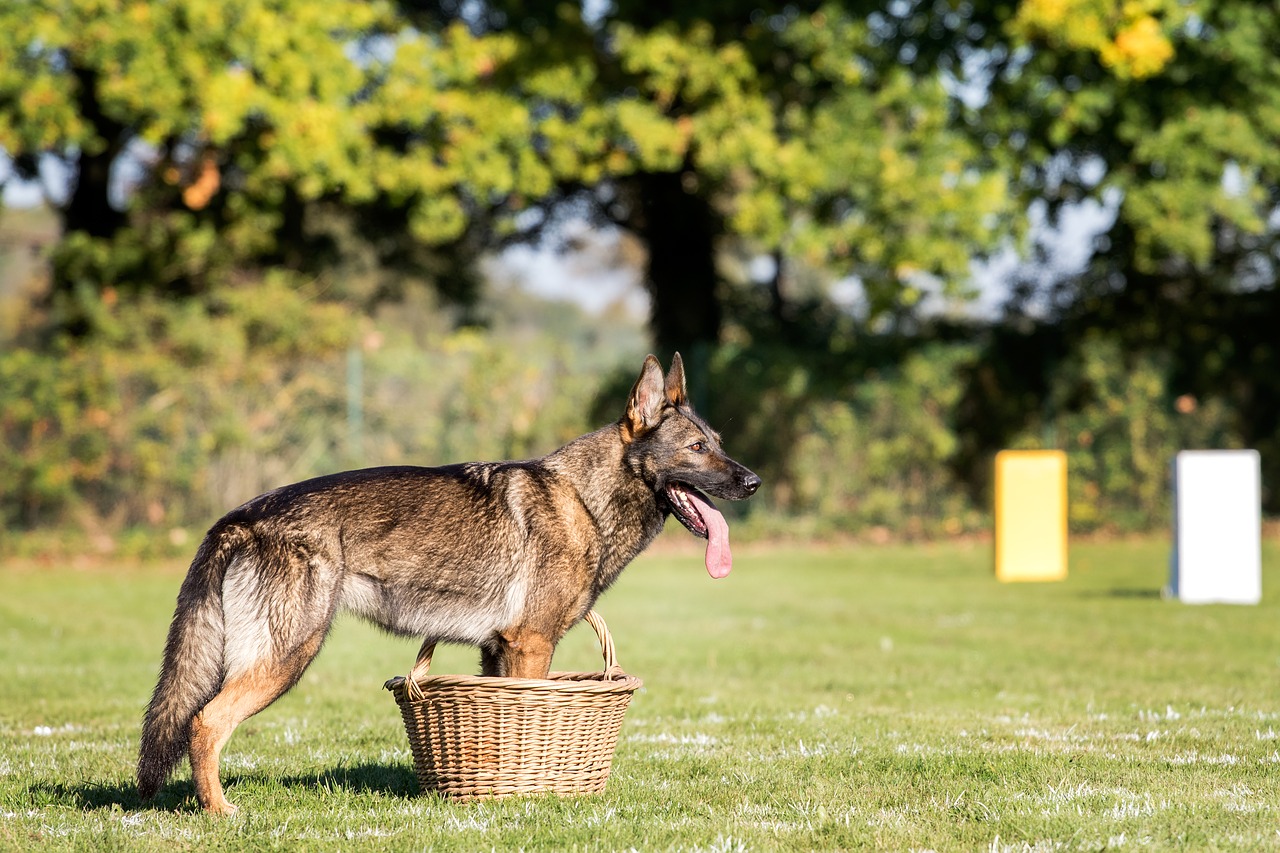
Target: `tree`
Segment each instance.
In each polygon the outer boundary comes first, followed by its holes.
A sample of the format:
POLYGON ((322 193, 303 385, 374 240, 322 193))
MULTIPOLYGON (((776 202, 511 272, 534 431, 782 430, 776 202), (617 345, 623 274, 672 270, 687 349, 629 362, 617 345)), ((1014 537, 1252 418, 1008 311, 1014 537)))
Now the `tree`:
POLYGON ((331 120, 360 87, 340 41, 376 24, 377 12, 365 4, 341 3, 310 11, 264 3, 230 4, 212 2, 102 4, 77 0, 70 3, 17 2, 0 10, 0 51, 6 58, 0 76, 0 142, 26 178, 35 174, 41 157, 60 158, 72 177, 60 205, 65 235, 55 260, 55 283, 61 291, 126 284, 189 291, 227 258, 270 254, 279 247, 273 237, 292 229, 290 201, 319 195, 359 172, 340 139, 344 123, 331 120))
POLYGON ((856 13, 837 4, 761 4, 753 8, 715 0, 669 8, 630 2, 614 3, 595 20, 521 4, 495 3, 479 27, 523 28, 542 63, 546 45, 557 45, 549 78, 522 73, 522 97, 555 117, 538 129, 552 146, 572 142, 572 155, 604 164, 584 177, 571 176, 566 191, 586 187, 603 218, 637 232, 649 248, 648 283, 653 300, 653 331, 661 349, 718 343, 726 298, 716 256, 728 241, 777 258, 779 277, 792 265, 822 268, 832 277, 856 276, 866 288, 873 312, 912 302, 923 279, 941 283, 951 294, 964 291, 972 257, 994 246, 1011 226, 1003 179, 979 148, 948 127, 951 105, 936 73, 911 74, 878 46, 876 33, 856 13))
POLYGON ((202 290, 212 278, 269 264, 314 273, 332 258, 319 214, 327 210, 371 231, 386 223, 376 216, 379 206, 396 210, 395 230, 381 230, 375 243, 385 260, 419 261, 422 246, 437 247, 464 240, 466 199, 546 190, 546 169, 517 154, 529 137, 522 107, 481 85, 503 45, 471 38, 460 26, 429 34, 411 32, 386 4, 345 1, 333 3, 197 0, 163 4, 128 2, 106 5, 86 0, 54 5, 32 0, 0 8, 0 142, 25 178, 35 175, 42 157, 58 157, 72 177, 64 201, 57 201, 65 232, 54 258, 54 289, 61 295, 121 286, 186 293, 202 290), (411 123, 419 140, 404 144, 399 130, 411 123))
MULTIPOLYGON (((1068 207, 1089 199, 1116 212, 1095 241, 1092 259, 1083 274, 1054 282, 1047 295, 1054 310, 1041 324, 1050 359, 1100 331, 1121 340, 1127 359, 1155 351, 1168 354, 1172 388, 1194 396, 1230 395, 1245 440, 1262 449, 1269 482, 1280 472, 1280 348, 1273 330, 1280 303, 1275 283, 1280 251, 1280 155, 1274 143, 1280 131, 1280 63, 1273 48, 1280 36, 1280 20, 1273 5, 1241 0, 1149 0, 1121 3, 1098 0, 1002 0, 956 5, 942 1, 892 6, 899 14, 884 16, 885 39, 916 66, 947 69, 966 108, 958 115, 1011 177, 1023 204, 1044 203, 1052 225, 1068 207)), ((1033 359, 1017 362, 1027 387, 1042 383, 1046 365, 1033 359)), ((1266 499, 1274 510, 1280 491, 1266 499)))
POLYGON ((879 47, 874 29, 842 7, 767 7, 744 13, 737 4, 710 2, 659 15, 647 4, 618 3, 591 19, 579 8, 553 4, 403 4, 182 0, 173 4, 71 2, 56 9, 31 0, 0 10, 0 46, 10 61, 0 75, 0 144, 29 175, 41 156, 57 155, 70 165, 75 185, 61 211, 67 232, 58 254, 56 280, 61 291, 126 284, 191 292, 209 276, 257 264, 316 270, 335 243, 316 231, 324 209, 350 223, 387 260, 424 268, 442 259, 446 285, 480 252, 535 233, 549 206, 588 199, 599 213, 635 231, 648 243, 655 336, 664 348, 717 342, 723 302, 715 256, 724 239, 861 279, 878 309, 907 300, 923 276, 961 288, 972 254, 994 244, 1007 222, 1002 179, 979 148, 947 127, 951 108, 936 74, 907 72, 879 47), (141 172, 127 204, 112 199, 110 187, 127 155, 141 172))

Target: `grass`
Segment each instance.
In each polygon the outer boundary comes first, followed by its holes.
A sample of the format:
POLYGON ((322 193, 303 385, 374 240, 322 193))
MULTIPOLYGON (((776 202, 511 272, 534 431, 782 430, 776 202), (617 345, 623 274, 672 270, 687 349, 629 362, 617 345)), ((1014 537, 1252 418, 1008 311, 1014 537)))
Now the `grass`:
MULTIPOLYGON (((1280 548, 1268 542, 1261 607, 1191 606, 1160 600, 1169 551, 1165 542, 1076 544, 1068 582, 1044 585, 998 585, 990 577, 988 545, 954 545, 840 549, 745 548, 728 580, 711 582, 693 551, 671 547, 637 562, 601 603, 626 668, 647 682, 628 711, 607 792, 582 799, 537 798, 462 805, 416 795, 410 756, 394 702, 381 682, 406 670, 417 647, 343 618, 316 664, 293 692, 239 729, 224 755, 224 782, 241 815, 219 821, 196 811, 185 766, 152 806, 138 802, 131 780, 140 715, 152 685, 182 569, 171 565, 125 565, 87 570, 28 564, 0 566, 0 848, 103 849, 532 849, 1241 850, 1280 849, 1280 548)), ((573 630, 557 654, 557 668, 590 669, 599 661, 586 627, 573 630)), ((438 653, 435 672, 473 671, 477 655, 464 648, 438 653)))

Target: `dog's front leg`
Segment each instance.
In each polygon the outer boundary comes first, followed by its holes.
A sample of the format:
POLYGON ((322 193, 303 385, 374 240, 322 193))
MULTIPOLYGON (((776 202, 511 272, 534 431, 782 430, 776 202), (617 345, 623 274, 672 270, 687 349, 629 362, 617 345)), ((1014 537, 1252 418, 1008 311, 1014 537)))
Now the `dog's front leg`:
POLYGON ((508 677, 523 678, 545 678, 548 674, 556 640, 539 630, 527 627, 519 627, 504 631, 501 635, 502 641, 502 674, 508 677))

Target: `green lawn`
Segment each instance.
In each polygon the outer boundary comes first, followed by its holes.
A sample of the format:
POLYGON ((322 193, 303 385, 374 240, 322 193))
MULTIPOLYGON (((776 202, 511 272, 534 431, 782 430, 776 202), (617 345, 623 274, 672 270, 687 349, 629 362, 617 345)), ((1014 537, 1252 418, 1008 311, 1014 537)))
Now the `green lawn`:
MULTIPOLYGON (((241 815, 220 821, 197 812, 185 765, 154 806, 140 804, 130 783, 141 711, 150 692, 180 576, 177 566, 120 566, 102 570, 0 566, 0 848, 261 849, 864 849, 915 850, 1280 849, 1280 549, 1268 542, 1262 607, 1186 606, 1159 598, 1167 571, 1167 542, 1073 545, 1070 580, 1060 584, 1002 586, 991 580, 989 545, 829 549, 743 547, 729 579, 712 582, 694 551, 674 550, 639 560, 599 605, 615 635, 622 664, 647 683, 628 711, 607 792, 579 799, 540 798, 462 805, 418 795, 398 710, 381 682, 408 667, 417 648, 344 617, 299 688, 239 729, 224 755, 224 782, 241 815)), ((562 643, 557 668, 592 668, 597 660, 590 630, 580 626, 562 643)), ((438 653, 436 672, 473 671, 477 655, 466 648, 438 653)))

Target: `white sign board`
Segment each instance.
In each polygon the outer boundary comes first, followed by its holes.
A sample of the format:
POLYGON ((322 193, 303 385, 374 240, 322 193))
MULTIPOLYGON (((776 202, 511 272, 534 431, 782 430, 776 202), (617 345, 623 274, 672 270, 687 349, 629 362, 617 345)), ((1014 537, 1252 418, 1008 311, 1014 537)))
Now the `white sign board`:
POLYGON ((1257 604, 1261 598, 1261 482, 1259 453, 1254 450, 1180 451, 1174 462, 1174 549, 1171 567, 1171 593, 1186 603, 1257 604))

